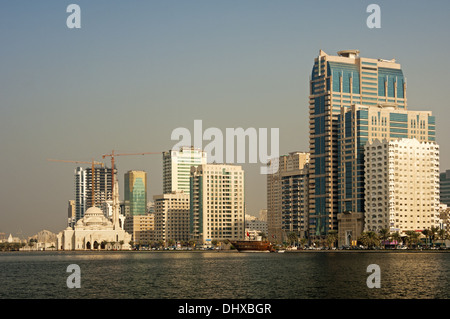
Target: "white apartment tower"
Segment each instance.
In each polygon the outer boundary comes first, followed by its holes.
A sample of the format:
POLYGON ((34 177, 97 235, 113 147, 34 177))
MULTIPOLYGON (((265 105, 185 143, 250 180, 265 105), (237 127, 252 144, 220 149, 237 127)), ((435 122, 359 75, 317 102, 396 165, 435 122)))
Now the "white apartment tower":
POLYGON ((192 240, 196 240, 199 244, 210 245, 213 240, 221 241, 230 240, 243 240, 245 235, 245 217, 244 182, 244 172, 241 166, 222 164, 205 164, 191 168, 190 218, 190 236, 192 240))
POLYGON ((180 150, 171 150, 163 153, 163 193, 170 193, 174 191, 181 190, 188 194, 190 193, 190 170, 192 166, 196 166, 204 164, 207 164, 207 156, 205 151, 191 147, 181 147, 180 150))
POLYGON ((436 143, 424 141, 420 142, 416 139, 380 140, 376 139, 372 142, 368 142, 365 147, 365 231, 378 231, 384 228, 389 228, 391 232, 418 231, 438 226, 439 212, 439 147, 436 143))

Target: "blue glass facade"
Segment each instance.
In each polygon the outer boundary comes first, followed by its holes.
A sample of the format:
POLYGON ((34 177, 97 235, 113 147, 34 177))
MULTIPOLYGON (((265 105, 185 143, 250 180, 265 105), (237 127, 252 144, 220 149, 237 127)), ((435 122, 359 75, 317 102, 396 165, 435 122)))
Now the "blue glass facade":
MULTIPOLYGON (((370 138, 368 129, 369 125, 367 111, 361 110, 354 114, 350 112, 341 115, 341 107, 348 108, 355 104, 370 105, 376 106, 380 103, 396 103, 399 108, 406 108, 405 78, 398 64, 392 63, 393 68, 385 67, 386 63, 381 67, 377 60, 360 58, 337 58, 321 54, 315 61, 312 69, 310 87, 310 145, 311 161, 310 196, 310 235, 315 236, 326 235, 330 229, 337 229, 337 213, 347 210, 360 212, 364 211, 364 160, 363 156, 365 144, 370 138)), ((405 134, 405 128, 398 126, 393 127, 393 131, 385 134, 405 134)))
POLYGON ((404 85, 405 81, 402 70, 396 69, 391 69, 379 67, 378 70, 378 96, 386 96, 391 98, 395 98, 395 88, 397 88, 397 98, 405 98, 404 85), (385 84, 387 87, 387 93, 386 89, 385 84))
POLYGON ((128 214, 133 215, 145 215, 147 212, 147 197, 146 176, 145 172, 130 171, 125 174, 124 183, 124 194, 125 204, 128 209, 128 214))

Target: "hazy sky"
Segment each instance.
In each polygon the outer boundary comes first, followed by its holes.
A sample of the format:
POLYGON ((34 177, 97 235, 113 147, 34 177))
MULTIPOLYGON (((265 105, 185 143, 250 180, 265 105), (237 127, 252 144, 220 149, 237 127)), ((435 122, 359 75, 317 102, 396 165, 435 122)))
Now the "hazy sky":
MULTIPOLYGON (((321 49, 330 54, 346 49, 359 49, 362 57, 396 59, 401 65, 407 80, 408 109, 431 110, 437 119, 437 139, 441 152, 441 171, 450 168, 448 110, 450 98, 449 80, 450 66, 449 57, 450 1, 350 1, 250 0, 92 1, 12 1, 1 1, 0 10, 0 232, 26 237, 45 229, 56 233, 67 226, 67 201, 74 198, 74 163, 48 162, 47 158, 86 161, 99 160, 112 150, 123 153, 164 151, 172 148, 171 131, 180 126, 193 130, 194 119, 202 119, 203 127, 234 128, 280 128, 280 154, 296 151, 308 151, 308 107, 309 79, 314 59, 321 49), (368 29, 366 6, 375 2, 381 7, 381 29, 368 29), (81 29, 68 29, 66 7, 73 2, 81 7, 81 29)), ((129 169, 142 169, 148 172, 148 199, 162 192, 162 159, 160 155, 117 157, 119 185, 123 189, 123 174, 129 169)), ((266 206, 266 176, 259 174, 260 164, 245 164, 247 213, 255 215, 266 206)))

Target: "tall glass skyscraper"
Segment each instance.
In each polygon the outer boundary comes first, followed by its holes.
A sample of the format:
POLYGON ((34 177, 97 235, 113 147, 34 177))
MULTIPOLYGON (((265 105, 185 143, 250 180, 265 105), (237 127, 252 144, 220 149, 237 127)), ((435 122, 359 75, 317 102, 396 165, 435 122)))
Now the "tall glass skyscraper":
POLYGON ((147 175, 145 171, 137 171, 131 170, 124 174, 124 189, 125 211, 125 216, 145 215, 147 211, 147 175))
MULTIPOLYGON (((341 108, 347 109, 356 104, 368 106, 376 106, 387 103, 394 104, 399 109, 406 109, 407 105, 406 92, 406 82, 400 65, 393 60, 374 59, 360 57, 358 50, 339 51, 337 56, 331 56, 320 49, 319 56, 315 59, 310 81, 310 99, 309 108, 310 122, 310 173, 309 184, 310 188, 309 209, 310 214, 309 218, 310 236, 324 236, 331 230, 337 230, 337 214, 339 210, 339 185, 338 180, 340 148, 339 140, 341 112, 341 108)), ((364 166, 363 162, 357 160, 354 165, 359 165, 359 170, 364 166)), ((356 143, 364 143, 357 136, 356 143)))

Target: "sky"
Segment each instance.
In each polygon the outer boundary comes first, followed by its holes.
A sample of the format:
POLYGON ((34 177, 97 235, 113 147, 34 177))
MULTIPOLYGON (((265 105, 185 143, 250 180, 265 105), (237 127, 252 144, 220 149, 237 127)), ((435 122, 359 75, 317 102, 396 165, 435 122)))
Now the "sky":
MULTIPOLYGON (((314 59, 321 49, 334 56, 339 50, 358 49, 362 57, 392 59, 400 63, 407 80, 408 109, 431 110, 437 119, 437 142, 440 146, 440 170, 450 169, 450 146, 446 138, 450 132, 450 125, 446 125, 450 98, 449 82, 450 64, 448 57, 450 22, 448 16, 450 1, 342 1, 258 0, 78 1, 8 1, 0 3, 0 232, 25 238, 45 229, 56 233, 67 227, 67 204, 74 196, 74 163, 54 162, 47 160, 102 161, 102 154, 117 153, 159 152, 171 149, 178 142, 171 139, 172 131, 183 126, 193 132, 194 120, 202 120, 203 128, 216 127, 225 132, 226 128, 279 128, 279 154, 297 151, 309 151, 308 128, 309 79, 314 59), (72 2, 80 6, 81 28, 68 29, 66 21, 70 14, 65 10, 72 2), (368 28, 366 21, 370 14, 366 10, 370 3, 379 4, 381 12, 381 28, 368 28)), ((145 170, 148 175, 148 201, 162 192, 162 155, 116 156, 120 193, 123 200, 123 174, 129 170, 145 170)), ((261 164, 242 163, 246 176, 245 185, 247 212, 253 216, 266 207, 266 176, 259 173, 261 164)), ((110 165, 110 157, 103 160, 110 165)))

